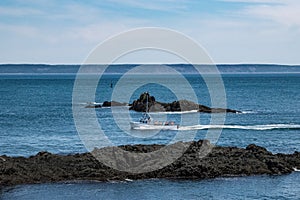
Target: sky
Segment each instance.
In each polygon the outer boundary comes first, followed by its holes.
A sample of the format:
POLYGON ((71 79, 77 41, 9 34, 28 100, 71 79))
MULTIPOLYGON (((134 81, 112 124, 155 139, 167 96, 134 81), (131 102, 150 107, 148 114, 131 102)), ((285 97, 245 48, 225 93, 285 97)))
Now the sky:
MULTIPOLYGON (((181 32, 194 40, 203 47, 215 63, 263 63, 286 64, 300 64, 300 0, 151 0, 92 0, 86 1, 72 0, 41 0, 37 1, 33 0, 0 0, 0 63, 35 63, 58 64, 82 64, 91 51, 104 40, 124 31, 136 28, 147 27, 161 27, 181 32)), ((156 62, 175 63, 181 61, 171 57, 154 55, 151 59, 137 54, 119 61, 123 63, 130 62, 139 63, 148 62, 152 59, 156 62)))

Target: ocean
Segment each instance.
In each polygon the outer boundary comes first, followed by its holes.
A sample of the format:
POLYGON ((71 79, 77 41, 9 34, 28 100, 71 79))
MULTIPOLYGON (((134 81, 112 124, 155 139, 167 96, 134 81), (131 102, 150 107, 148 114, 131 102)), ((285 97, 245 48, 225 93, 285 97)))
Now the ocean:
MULTIPOLYGON (((99 142, 99 147, 114 145, 135 144, 170 144, 178 132, 186 138, 182 139, 191 140, 191 134, 195 133, 193 140, 205 139, 208 131, 223 128, 220 137, 216 139, 216 144, 222 146, 230 146, 245 147, 250 144, 255 144, 266 148, 273 153, 292 153, 300 150, 300 66, 288 67, 271 65, 263 66, 221 66, 222 78, 225 90, 227 107, 241 111, 241 114, 227 113, 224 125, 210 124, 211 119, 221 114, 207 114, 194 112, 180 113, 150 113, 153 117, 173 120, 177 123, 182 124, 182 116, 189 121, 200 118, 198 124, 184 124, 177 130, 166 130, 155 133, 143 130, 130 130, 129 123, 124 117, 128 112, 132 120, 138 120, 142 114, 132 111, 128 111, 128 106, 113 108, 95 108, 96 117, 104 133, 111 143, 99 142), (119 122, 114 121, 121 118, 119 122)), ((77 107, 84 108, 86 101, 75 101, 73 95, 77 66, 73 68, 69 66, 67 71, 61 72, 51 71, 51 66, 33 66, 29 69, 23 66, 17 66, 25 70, 22 74, 9 71, 7 66, 0 68, 0 155, 17 156, 31 156, 43 151, 60 154, 70 154, 86 152, 85 141, 81 140, 75 125, 73 111, 77 107), (43 73, 46 69, 50 73, 43 73)), ((0 199, 72 199, 76 198, 105 199, 215 199, 300 199, 299 183, 300 177, 299 171, 289 175, 279 176, 263 176, 220 178, 211 180, 188 181, 176 180, 147 180, 110 182, 106 183, 96 182, 57 183, 53 184, 23 185, 1 189, 0 194, 0 199)), ((118 71, 110 71, 102 76, 97 86, 94 101, 98 103, 113 100, 116 95, 118 100, 129 98, 130 102, 138 98, 140 94, 146 91, 155 97, 158 102, 174 102, 179 95, 167 86, 181 89, 176 92, 183 93, 185 98, 190 96, 187 90, 177 78, 167 74, 161 74, 151 77, 151 83, 139 85, 130 95, 123 89, 121 93, 115 94, 116 88, 123 75, 119 65, 118 71), (167 85, 157 84, 163 81, 167 85)), ((211 74, 207 75, 207 83, 199 74, 191 73, 184 73, 184 66, 176 65, 175 69, 181 69, 181 74, 194 91, 199 103, 209 106, 213 105, 209 88, 206 84, 215 85, 215 75, 211 74)), ((128 79, 125 87, 131 87, 136 82, 147 79, 144 75, 137 75, 128 79)), ((87 75, 87 80, 92 80, 94 75, 87 75)), ((79 93, 84 95, 89 93, 84 90, 79 93)), ((127 64, 124 71, 128 70, 127 64)))

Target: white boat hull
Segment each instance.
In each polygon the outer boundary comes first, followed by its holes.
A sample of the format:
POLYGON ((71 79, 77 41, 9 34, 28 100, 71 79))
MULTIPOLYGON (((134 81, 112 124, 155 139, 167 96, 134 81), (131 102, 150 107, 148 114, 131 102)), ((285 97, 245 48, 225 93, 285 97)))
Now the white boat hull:
POLYGON ((130 122, 131 129, 140 130, 176 130, 180 127, 179 126, 175 124, 171 125, 155 124, 144 123, 138 122, 130 122))

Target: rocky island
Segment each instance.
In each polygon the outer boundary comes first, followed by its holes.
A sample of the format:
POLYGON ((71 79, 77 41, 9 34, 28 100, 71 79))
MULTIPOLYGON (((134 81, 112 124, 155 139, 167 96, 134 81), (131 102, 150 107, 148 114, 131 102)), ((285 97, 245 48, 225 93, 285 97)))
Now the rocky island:
POLYGON ((146 106, 148 100, 148 108, 150 112, 173 112, 188 111, 197 110, 198 112, 209 113, 225 113, 223 112, 232 113, 241 113, 240 111, 236 110, 221 108, 211 108, 207 106, 199 104, 186 100, 182 100, 174 101, 170 103, 165 103, 156 101, 155 97, 150 95, 149 93, 145 92, 140 95, 139 99, 133 101, 132 105, 131 103, 129 109, 132 110, 139 112, 145 112, 146 110, 146 106))
MULTIPOLYGON (((134 180, 139 179, 162 178, 175 179, 202 179, 231 176, 239 176, 260 175, 264 174, 271 175, 278 175, 292 173, 296 168, 300 169, 300 153, 296 152, 292 154, 273 154, 262 147, 257 146, 253 144, 249 145, 245 148, 212 146, 207 140, 201 140, 190 142, 180 142, 171 145, 188 145, 187 149, 178 160, 167 166, 157 170, 145 173, 130 173, 113 169, 101 163, 90 153, 86 153, 70 155, 62 155, 52 154, 48 152, 41 152, 36 155, 27 158, 23 157, 16 157, 0 156, 0 186, 6 186, 20 184, 55 182, 64 181, 91 180, 96 181, 125 180, 130 179, 134 180), (202 147, 211 148, 210 153, 201 158, 199 155, 203 149, 202 147)), ((165 146, 164 145, 152 145, 125 145, 117 147, 129 152, 144 153, 155 151, 165 146)), ((133 162, 124 156, 118 163, 133 162)), ((105 147, 112 150, 116 147, 105 147)), ((94 150, 101 153, 101 149, 94 150)))
POLYGON ((171 112, 192 111, 197 110, 198 112, 207 113, 241 113, 241 111, 231 109, 219 108, 211 108, 207 106, 195 103, 191 101, 187 100, 182 100, 174 101, 170 103, 167 103, 156 101, 155 97, 151 95, 147 92, 141 94, 139 98, 135 100, 131 103, 123 103, 115 101, 105 101, 101 106, 97 104, 90 104, 86 105, 86 108, 99 108, 103 107, 120 106, 130 106, 129 110, 133 110, 139 112, 146 112, 147 102, 148 100, 148 111, 151 112, 171 112))

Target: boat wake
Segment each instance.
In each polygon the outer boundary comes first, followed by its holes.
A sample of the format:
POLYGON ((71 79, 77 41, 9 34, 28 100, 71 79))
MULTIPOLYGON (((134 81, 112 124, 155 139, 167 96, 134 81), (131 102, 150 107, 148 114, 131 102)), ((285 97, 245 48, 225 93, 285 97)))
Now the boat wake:
POLYGON ((158 129, 165 130, 176 130, 180 131, 199 130, 218 129, 230 129, 247 130, 251 130, 262 131, 266 130, 283 129, 300 129, 300 125, 296 124, 270 124, 266 125, 204 125, 184 126, 180 126, 176 127, 172 126, 163 126, 163 129, 162 126, 148 125, 144 127, 136 127, 133 129, 138 130, 154 130, 158 129))
POLYGON ((296 124, 270 124, 266 125, 204 125, 186 126, 180 126, 178 130, 184 131, 187 130, 197 130, 214 129, 231 129, 250 130, 258 130, 256 131, 263 130, 284 129, 300 129, 300 125, 296 124))

